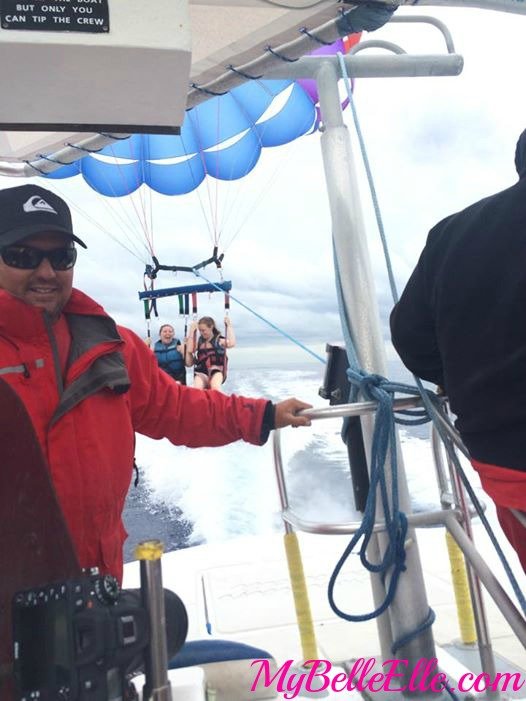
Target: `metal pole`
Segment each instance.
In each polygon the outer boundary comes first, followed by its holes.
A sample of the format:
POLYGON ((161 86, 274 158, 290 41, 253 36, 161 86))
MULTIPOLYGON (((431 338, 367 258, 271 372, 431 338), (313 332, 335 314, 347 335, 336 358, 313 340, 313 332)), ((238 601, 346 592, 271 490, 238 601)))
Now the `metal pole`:
POLYGON ((446 512, 448 517, 445 522, 446 527, 454 538, 495 602, 498 608, 507 621, 522 645, 526 648, 526 621, 503 588, 462 527, 451 512, 446 512))
MULTIPOLYGON (((491 642, 491 638, 480 580, 477 573, 470 562, 466 561, 467 576, 477 636, 477 641, 482 671, 488 673, 492 679, 495 679, 496 665, 491 642)), ((470 514, 465 489, 448 454, 446 455, 451 485, 455 501, 463 517, 462 527, 469 539, 474 543, 474 538, 470 514)), ((432 444, 435 464, 439 472, 443 474, 444 470, 441 449, 441 442, 437 429, 433 426, 432 437, 432 444)), ((501 696, 499 690, 487 689, 484 694, 488 700, 497 701, 501 696)))
MULTIPOLYGON (((284 545, 287 560, 289 576, 294 603, 304 663, 308 661, 317 659, 318 655, 316 639, 307 586, 298 538, 292 527, 287 521, 283 520, 285 530, 284 545)), ((273 436, 273 449, 275 470, 280 500, 283 514, 287 511, 289 506, 281 452, 280 431, 276 429, 273 436)))
POLYGON ((63 166, 74 162, 94 151, 100 150, 113 142, 129 138, 130 134, 90 134, 75 144, 65 144, 60 148, 45 157, 39 156, 29 161, 18 162, 10 161, 0 161, 0 176, 21 177, 32 177, 52 172, 63 166))
POLYGON ((164 597, 161 568, 161 558, 164 548, 162 543, 157 540, 141 542, 136 548, 135 555, 140 561, 141 588, 142 602, 148 613, 150 626, 150 642, 145 657, 145 682, 143 692, 143 701, 172 701, 171 686, 168 677, 168 662, 164 597))
MULTIPOLYGON (((453 76, 461 73, 463 65, 463 58, 456 54, 434 55, 366 55, 345 55, 344 60, 350 78, 404 77, 453 76)), ((310 56, 301 58, 293 64, 279 65, 267 73, 265 77, 294 79, 301 78, 314 78, 319 72, 318 66, 321 61, 331 64, 338 70, 338 59, 334 56, 327 56, 322 59, 310 56)))
MULTIPOLYGON (((284 474, 281 447, 281 441, 280 430, 273 431, 273 454, 275 471, 282 514, 288 510, 289 506, 288 496, 284 474)), ((285 520, 283 520, 284 526, 286 534, 293 532, 292 526, 285 520)))
MULTIPOLYGON (((386 363, 378 310, 374 292, 374 285, 363 220, 357 179, 349 134, 343 122, 338 87, 338 72, 335 65, 326 62, 321 64, 317 76, 317 84, 324 127, 321 142, 332 220, 335 255, 339 265, 345 316, 354 341, 359 362, 365 370, 385 375, 386 363)), ((396 595, 387 616, 383 616, 379 625, 380 641, 384 657, 391 654, 382 643, 389 625, 395 640, 415 630, 427 619, 429 612, 419 554, 414 529, 408 532, 409 546, 406 553, 407 570, 400 578, 396 595)), ((397 656, 408 660, 408 679, 421 658, 436 658, 432 631, 428 628, 398 650, 397 656)), ((411 510, 405 474, 400 459, 399 480, 400 508, 408 514, 411 510)), ((363 417, 362 422, 364 439, 370 451, 373 424, 370 417, 363 417)), ((378 576, 372 575, 373 592, 378 603, 378 576)), ((376 539, 381 552, 385 551, 385 535, 379 534, 376 539)), ((384 516, 380 503, 376 517, 382 520, 384 516)))
MULTIPOLYGON (((362 416, 366 414, 374 414, 378 408, 378 402, 374 401, 367 401, 365 402, 357 402, 346 404, 341 404, 330 406, 316 407, 299 411, 297 415, 309 417, 312 420, 327 419, 331 419, 348 416, 362 416)), ((416 408, 423 406, 422 399, 418 396, 404 398, 398 398, 393 401, 393 407, 395 411, 416 408)))

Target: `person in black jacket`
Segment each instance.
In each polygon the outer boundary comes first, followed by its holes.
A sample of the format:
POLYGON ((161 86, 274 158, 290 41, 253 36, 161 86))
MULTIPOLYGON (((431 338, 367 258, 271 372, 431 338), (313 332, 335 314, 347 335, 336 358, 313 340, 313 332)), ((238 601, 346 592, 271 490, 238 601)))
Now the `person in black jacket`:
POLYGON ((498 516, 504 531, 516 550, 526 572, 526 529, 511 510, 526 511, 526 133, 525 129, 518 141, 514 160, 520 180, 511 187, 483 199, 441 221, 430 231, 424 250, 390 319, 393 344, 403 362, 414 374, 443 388, 449 399, 459 432, 470 453, 472 464, 479 473, 483 487, 496 503, 498 516))

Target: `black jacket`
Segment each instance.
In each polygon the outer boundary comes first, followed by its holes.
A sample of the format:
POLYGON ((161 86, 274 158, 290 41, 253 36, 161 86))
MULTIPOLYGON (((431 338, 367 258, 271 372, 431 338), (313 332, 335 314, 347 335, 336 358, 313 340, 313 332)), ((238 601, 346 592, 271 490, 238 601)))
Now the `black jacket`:
POLYGON ((480 201, 440 222, 431 231, 418 263, 391 317, 392 340, 404 364, 415 374, 443 387, 449 397, 452 410, 457 416, 457 426, 473 458, 480 461, 526 471, 526 130, 517 144, 516 165, 521 178, 514 186, 480 201))

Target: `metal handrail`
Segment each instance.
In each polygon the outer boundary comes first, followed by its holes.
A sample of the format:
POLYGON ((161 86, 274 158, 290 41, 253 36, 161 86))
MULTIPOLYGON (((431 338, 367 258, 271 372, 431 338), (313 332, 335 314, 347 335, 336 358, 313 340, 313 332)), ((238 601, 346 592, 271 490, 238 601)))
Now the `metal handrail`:
MULTIPOLYGON (((479 575, 463 552, 477 639, 481 668, 495 679, 496 668, 484 599, 479 575)), ((451 496, 463 516, 463 530, 470 541, 474 544, 474 537, 465 488, 456 470, 450 455, 446 452, 449 475, 452 492, 451 496)), ((431 438, 434 462, 439 484, 443 485, 446 481, 441 439, 437 427, 433 425, 431 438)), ((467 451, 457 432, 443 416, 439 415, 442 427, 455 442, 459 441, 464 452, 467 456, 467 451)), ((496 691, 495 698, 499 698, 500 694, 496 691)), ((442 492, 441 498, 442 504, 444 496, 442 492)))
MULTIPOLYGON (((408 515, 408 522, 416 528, 438 526, 444 526, 452 536, 462 551, 470 566, 487 590, 522 645, 526 648, 526 621, 479 553, 469 535, 459 521, 470 521, 471 513, 457 508, 449 508, 448 504, 441 510, 408 515)), ((359 522, 331 524, 305 521, 296 515, 289 507, 281 450, 280 430, 275 430, 273 438, 274 463, 282 509, 282 518, 288 533, 295 529, 302 532, 330 535, 353 534, 361 526, 359 522)), ((377 402, 360 402, 356 403, 309 409, 299 413, 314 420, 348 416, 357 416, 373 413, 377 406, 377 402)), ((393 400, 395 410, 418 407, 422 404, 420 397, 393 400)), ((484 609, 477 597, 473 597, 474 616, 479 617, 478 624, 484 631, 486 625, 484 609)), ((459 436, 446 420, 442 419, 451 436, 461 443, 459 436)), ((492 665, 492 651, 484 647, 483 660, 492 665)), ((385 530, 385 525, 380 522, 374 525, 374 532, 385 530)), ((437 471, 444 469, 437 462, 435 454, 434 460, 437 471)), ((462 443, 463 451, 467 451, 462 443)))
POLYGON ((388 24, 393 23, 422 23, 429 24, 437 28, 443 35, 448 53, 452 54, 456 53, 452 36, 447 26, 439 19, 431 16, 423 15, 408 15, 406 16, 393 16, 390 20, 388 24))
MULTIPOLYGON (((281 513, 283 520, 296 530, 313 534, 326 535, 350 535, 358 531, 361 525, 361 521, 338 523, 326 523, 306 521, 297 515, 291 509, 287 509, 281 513)), ((423 528, 428 527, 430 528, 439 525, 444 525, 443 510, 435 510, 433 511, 416 513, 407 515, 407 521, 410 526, 423 528)), ((373 528, 373 532, 381 532, 386 531, 386 525, 384 521, 377 521, 373 528)), ((461 520, 461 514, 456 510, 452 510, 458 519, 461 520)))
MULTIPOLYGON (((368 414, 374 414, 379 406, 376 401, 368 401, 334 405, 335 406, 312 408, 303 410, 297 413, 313 420, 335 418, 351 416, 360 416, 368 414)), ((393 411, 398 411, 415 408, 423 406, 422 399, 418 396, 396 399, 393 402, 393 411)))
POLYGON ((31 177, 48 174, 65 165, 70 165, 85 156, 99 151, 111 143, 129 138, 130 134, 111 134, 90 134, 76 144, 66 143, 63 147, 49 155, 41 155, 31 161, 16 162, 12 161, 0 161, 0 176, 21 177, 31 177))
MULTIPOLYGON (((429 24, 437 28, 442 33, 446 45, 447 53, 451 55, 455 54, 455 49, 453 39, 447 26, 441 21, 431 16, 419 15, 411 16, 393 16, 386 26, 393 23, 418 23, 429 24)), ((379 48, 387 50, 397 54, 406 54, 407 52, 401 47, 389 41, 383 40, 373 39, 360 42, 349 51, 350 56, 371 48, 379 48)))

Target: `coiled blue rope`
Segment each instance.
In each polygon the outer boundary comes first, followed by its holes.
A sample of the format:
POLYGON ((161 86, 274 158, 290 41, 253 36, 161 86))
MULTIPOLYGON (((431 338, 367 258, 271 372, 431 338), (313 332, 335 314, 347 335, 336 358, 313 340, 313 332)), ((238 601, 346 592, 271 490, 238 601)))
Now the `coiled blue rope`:
MULTIPOLYGON (((355 344, 344 313, 344 303, 338 261, 334 251, 334 262, 337 294, 343 334, 349 362, 348 376, 351 386, 349 401, 354 403, 361 397, 378 402, 378 408, 375 418, 371 451, 370 484, 362 522, 336 565, 328 583, 328 600, 334 613, 345 620, 355 622, 370 620, 382 614, 393 601, 400 576, 405 569, 405 540, 407 532, 407 516, 399 510, 398 487, 398 468, 395 423, 420 424, 430 420, 426 409, 393 411, 394 393, 403 393, 416 396, 420 393, 417 387, 391 382, 380 375, 367 373, 360 368, 355 344), (361 538, 360 559, 365 569, 381 574, 384 582, 390 573, 390 580, 384 601, 373 611, 363 614, 352 614, 342 611, 335 602, 334 591, 338 575, 361 538), (366 551, 374 531, 379 489, 388 537, 388 544, 381 563, 372 563, 368 560, 366 551), (385 469, 389 454, 392 492, 388 493, 385 469)), ((393 643, 393 654, 401 647, 422 634, 434 622, 435 614, 430 608, 425 620, 400 639, 393 643)), ((345 419, 342 432, 345 439, 349 419, 345 419)), ((437 401, 436 396, 429 392, 429 402, 437 401)))
MULTIPOLYGON (((344 620, 355 622, 370 620, 382 614, 393 601, 400 575, 405 569, 405 543, 407 532, 407 516, 399 508, 397 451, 395 425, 396 421, 393 403, 394 393, 418 394, 418 389, 405 385, 391 382, 379 375, 367 373, 355 368, 349 368, 347 372, 352 387, 350 401, 356 401, 358 395, 377 404, 371 450, 370 485, 362 522, 341 556, 329 580, 328 591, 329 602, 333 611, 344 620), (349 614, 340 609, 334 600, 334 590, 339 573, 360 540, 362 540, 359 552, 361 563, 368 571, 381 574, 383 582, 390 575, 385 599, 375 610, 364 614, 349 614), (368 559, 367 550, 375 527, 378 494, 380 495, 385 519, 385 528, 388 538, 387 546, 380 562, 374 563, 368 559), (385 466, 389 461, 392 488, 388 491, 385 466)), ((393 644, 393 652, 421 633, 434 622, 434 613, 430 610, 426 619, 419 627, 393 644)), ((435 396, 430 394, 430 402, 436 401, 435 396)), ((417 422, 421 423, 424 417, 417 416, 417 422)))

